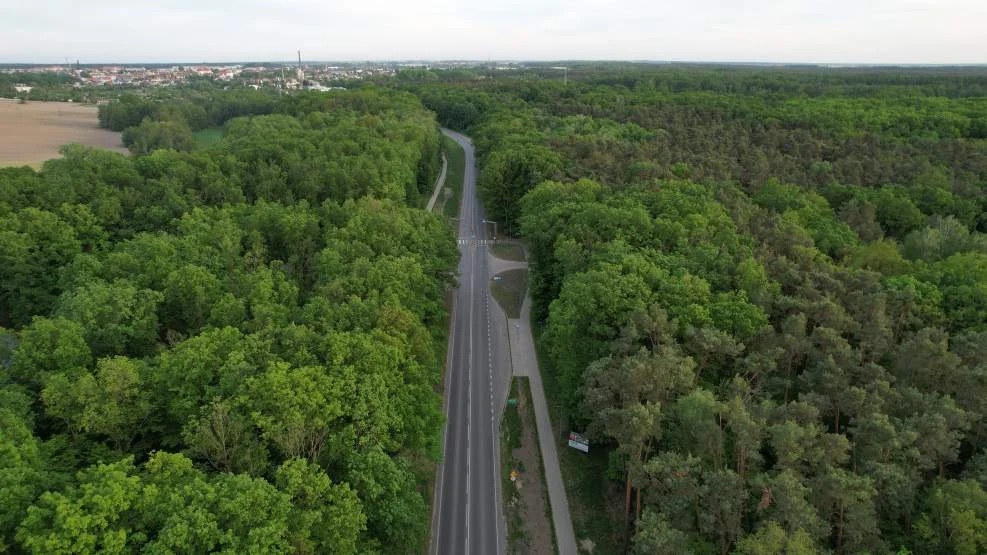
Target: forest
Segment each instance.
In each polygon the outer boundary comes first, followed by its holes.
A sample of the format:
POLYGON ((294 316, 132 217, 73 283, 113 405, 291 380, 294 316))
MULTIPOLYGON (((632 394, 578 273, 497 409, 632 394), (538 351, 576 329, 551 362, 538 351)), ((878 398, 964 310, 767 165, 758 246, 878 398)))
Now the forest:
POLYGON ((102 126, 124 131, 133 156, 71 145, 37 171, 27 167, 0 170, 0 457, 0 553, 416 553, 424 546, 443 417, 439 383, 448 320, 442 294, 454 281, 459 251, 445 219, 419 209, 438 172, 440 135, 434 114, 410 93, 370 89, 279 97, 239 90, 163 98, 124 96, 99 110, 102 126), (192 140, 189 131, 222 125, 223 139, 206 147, 192 140))
POLYGON ((532 293, 543 368, 566 418, 561 428, 585 432, 606 461, 594 479, 609 484, 596 506, 574 509, 577 538, 589 538, 599 552, 654 554, 987 553, 987 122, 987 73, 982 68, 880 69, 758 68, 630 64, 571 66, 566 85, 557 71, 538 68, 498 78, 434 77, 400 84, 419 95, 444 125, 470 133, 478 147, 480 190, 490 217, 527 243, 532 255, 532 293))

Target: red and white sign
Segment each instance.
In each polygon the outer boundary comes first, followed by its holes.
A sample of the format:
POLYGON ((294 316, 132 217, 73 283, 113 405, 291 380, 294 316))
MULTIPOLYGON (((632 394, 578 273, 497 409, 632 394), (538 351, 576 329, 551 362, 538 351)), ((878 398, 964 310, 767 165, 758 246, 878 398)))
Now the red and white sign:
POLYGON ((570 432, 568 439, 568 446, 576 449, 581 451, 585 453, 589 453, 589 442, 586 438, 579 434, 574 432, 570 432))

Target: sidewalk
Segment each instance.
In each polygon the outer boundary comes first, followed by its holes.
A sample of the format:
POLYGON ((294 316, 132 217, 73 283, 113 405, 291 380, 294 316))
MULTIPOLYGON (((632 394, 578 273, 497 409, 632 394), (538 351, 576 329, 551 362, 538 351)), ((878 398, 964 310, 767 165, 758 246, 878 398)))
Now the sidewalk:
POLYGON ((445 182, 448 164, 445 154, 443 152, 442 157, 442 168, 435 185, 434 191, 427 205, 426 210, 428 212, 432 212, 440 192, 443 188, 445 182))
POLYGON ((550 503, 558 550, 561 555, 575 555, 577 551, 576 542, 565 489, 561 474, 558 455, 540 374, 533 338, 530 327, 530 296, 526 295, 519 319, 508 319, 508 331, 514 375, 528 377, 535 413, 536 425, 550 503))

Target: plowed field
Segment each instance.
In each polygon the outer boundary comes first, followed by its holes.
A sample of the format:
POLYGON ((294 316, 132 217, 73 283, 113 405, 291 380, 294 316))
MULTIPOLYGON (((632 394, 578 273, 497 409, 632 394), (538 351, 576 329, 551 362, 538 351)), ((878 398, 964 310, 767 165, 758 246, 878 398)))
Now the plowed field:
POLYGON ((120 133, 98 128, 96 107, 60 102, 29 102, 21 105, 17 100, 0 99, 0 166, 30 165, 38 168, 43 161, 59 156, 59 148, 65 144, 76 143, 128 153, 121 143, 120 133))

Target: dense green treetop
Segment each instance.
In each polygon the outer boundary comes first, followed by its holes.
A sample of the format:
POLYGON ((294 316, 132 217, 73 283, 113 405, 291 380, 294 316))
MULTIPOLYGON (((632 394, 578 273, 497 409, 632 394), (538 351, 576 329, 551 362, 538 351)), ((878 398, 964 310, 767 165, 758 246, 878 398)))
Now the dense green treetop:
POLYGON ((983 480, 987 303, 987 192, 987 78, 981 69, 840 70, 571 64, 568 86, 549 68, 533 67, 506 77, 408 83, 445 124, 471 132, 480 158, 479 188, 491 218, 527 241, 531 254, 533 306, 549 383, 558 392, 570 429, 585 430, 597 451, 609 452, 608 483, 591 519, 624 513, 595 543, 606 552, 665 553, 978 553, 987 545, 983 480))
POLYGON ((0 551, 40 553, 153 552, 292 553, 411 553, 419 551, 427 532, 426 484, 434 475, 442 416, 438 384, 445 322, 444 289, 453 283, 458 253, 448 224, 418 208, 438 169, 438 131, 434 116, 407 92, 365 90, 324 95, 302 94, 281 99, 239 91, 161 101, 127 96, 101 110, 103 125, 127 128, 133 157, 72 145, 40 169, 0 169, 0 455, 0 551), (188 142, 191 130, 225 123, 224 139, 207 147, 188 142))

